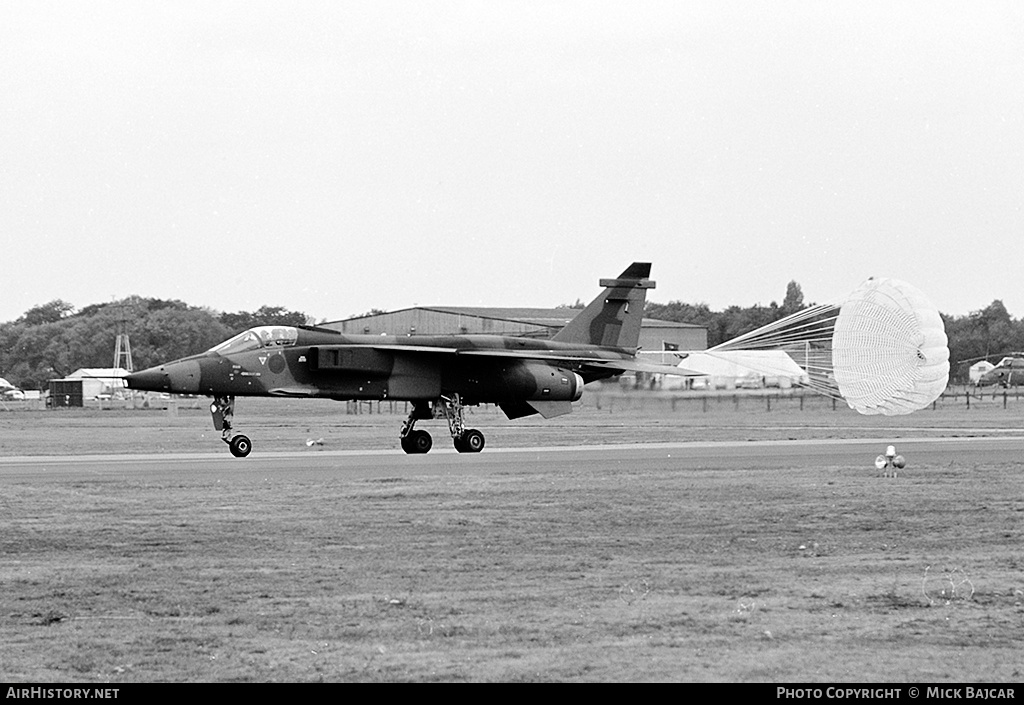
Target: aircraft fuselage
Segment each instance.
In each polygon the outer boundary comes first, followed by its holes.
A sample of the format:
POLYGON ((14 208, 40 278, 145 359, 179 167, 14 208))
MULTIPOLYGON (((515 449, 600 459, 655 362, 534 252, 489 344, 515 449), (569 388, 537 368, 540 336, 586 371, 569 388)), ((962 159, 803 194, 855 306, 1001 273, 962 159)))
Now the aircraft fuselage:
POLYGON ((976 386, 1000 385, 1006 387, 1024 385, 1024 358, 1016 358, 1006 357, 998 365, 982 375, 976 386))
POLYGON ((580 357, 620 360, 631 359, 631 353, 595 346, 496 336, 357 336, 337 334, 327 330, 276 328, 295 337, 282 344, 268 343, 247 349, 243 340, 234 349, 227 343, 212 350, 132 374, 128 383, 133 388, 174 393, 220 396, 278 396, 359 400, 432 400, 447 394, 459 394, 467 404, 528 400, 572 401, 579 398, 584 384, 615 372, 578 374, 573 360, 580 357), (509 356, 490 357, 488 351, 500 351, 509 356), (518 351, 532 356, 521 359, 514 356, 518 351))

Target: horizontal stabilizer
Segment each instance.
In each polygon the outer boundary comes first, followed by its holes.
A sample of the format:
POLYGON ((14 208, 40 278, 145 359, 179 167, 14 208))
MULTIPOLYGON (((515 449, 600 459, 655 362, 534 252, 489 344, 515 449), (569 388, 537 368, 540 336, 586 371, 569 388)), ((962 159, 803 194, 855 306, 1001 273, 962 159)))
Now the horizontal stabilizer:
POLYGON ((499 406, 509 419, 518 419, 538 413, 546 419, 566 414, 572 411, 571 401, 517 401, 501 403, 499 406))
POLYGON ((572 409, 572 404, 568 401, 528 401, 527 404, 532 407, 543 417, 547 419, 566 414, 571 413, 572 409))
POLYGON ((508 419, 512 420, 532 415, 538 412, 525 402, 521 401, 509 402, 500 403, 499 406, 505 414, 508 419))

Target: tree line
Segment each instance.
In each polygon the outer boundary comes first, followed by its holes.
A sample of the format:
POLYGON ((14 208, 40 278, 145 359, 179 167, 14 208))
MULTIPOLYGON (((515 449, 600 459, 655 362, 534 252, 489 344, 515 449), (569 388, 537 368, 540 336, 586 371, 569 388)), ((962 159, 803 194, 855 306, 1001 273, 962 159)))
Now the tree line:
POLYGON ((178 300, 133 297, 121 301, 87 306, 76 312, 74 306, 60 299, 34 307, 14 321, 0 324, 0 375, 21 389, 44 389, 50 380, 62 378, 80 368, 109 368, 113 365, 116 336, 121 328, 128 333, 134 367, 141 369, 206 350, 235 334, 256 325, 304 325, 308 317, 303 313, 266 305, 253 312, 220 313, 204 308, 190 306, 178 300))
MULTIPOLYGON (((133 297, 121 301, 87 306, 77 312, 71 304, 58 299, 31 309, 15 321, 0 324, 0 376, 23 389, 44 389, 50 380, 61 378, 80 368, 107 368, 113 364, 116 337, 120 326, 129 334, 134 367, 139 369, 207 350, 231 336, 256 325, 305 325, 309 319, 304 313, 268 305, 252 312, 223 313, 173 300, 133 297)), ((969 363, 989 357, 995 362, 1003 355, 1024 350, 1024 319, 1014 320, 999 299, 982 309, 963 316, 942 315, 949 341, 952 382, 967 383, 969 363)), ((806 308, 800 285, 791 280, 781 304, 728 307, 721 311, 712 311, 706 303, 689 304, 674 300, 666 304, 647 302, 645 317, 699 325, 707 329, 709 348, 806 308)))
MULTIPOLYGON (((967 384, 970 365, 985 358, 996 364, 1002 356, 1024 350, 1024 319, 1014 320, 1001 301, 997 299, 983 309, 959 317, 940 313, 949 342, 951 383, 967 384)), ((674 301, 667 304, 648 303, 645 309, 645 317, 694 324, 707 328, 708 334, 708 346, 712 347, 768 324, 779 320, 806 307, 798 282, 790 281, 782 305, 772 302, 767 306, 758 305, 747 307, 731 306, 722 311, 712 311, 705 303, 691 304, 674 301)))

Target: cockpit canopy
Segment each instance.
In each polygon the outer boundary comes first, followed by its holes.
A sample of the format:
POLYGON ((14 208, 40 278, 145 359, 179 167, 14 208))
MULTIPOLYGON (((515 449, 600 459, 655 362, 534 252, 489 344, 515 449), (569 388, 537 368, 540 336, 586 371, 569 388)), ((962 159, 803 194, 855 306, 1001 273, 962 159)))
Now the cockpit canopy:
POLYGON ((295 346, 298 336, 298 329, 290 326, 258 326, 245 331, 225 341, 210 349, 209 352, 226 355, 268 348, 277 348, 295 346))

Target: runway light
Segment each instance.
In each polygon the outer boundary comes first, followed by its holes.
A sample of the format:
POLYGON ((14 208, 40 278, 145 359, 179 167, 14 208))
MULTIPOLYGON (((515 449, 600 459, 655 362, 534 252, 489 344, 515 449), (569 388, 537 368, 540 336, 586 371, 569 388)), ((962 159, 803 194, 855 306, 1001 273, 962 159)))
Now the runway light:
POLYGON ((876 468, 883 471, 886 476, 892 475, 894 478, 896 475, 896 471, 905 467, 906 463, 905 458, 901 455, 897 455, 896 450, 894 445, 888 445, 884 455, 877 456, 875 463, 876 468))

